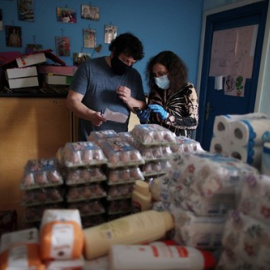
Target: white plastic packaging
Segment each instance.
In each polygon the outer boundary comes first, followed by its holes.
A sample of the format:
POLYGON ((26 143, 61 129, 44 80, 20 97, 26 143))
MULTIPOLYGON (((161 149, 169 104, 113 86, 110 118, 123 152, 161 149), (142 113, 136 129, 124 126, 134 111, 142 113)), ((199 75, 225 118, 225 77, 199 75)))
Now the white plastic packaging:
POLYGON ((201 251, 191 247, 158 245, 112 245, 109 254, 109 260, 110 270, 199 270, 214 269, 216 263, 215 259, 211 253, 206 251, 201 251))
POLYGON ((139 180, 138 179, 135 183, 134 189, 132 193, 132 205, 133 211, 134 213, 144 211, 151 209, 152 203, 152 197, 150 192, 149 185, 147 182, 139 180))
POLYGON ((160 212, 153 210, 146 211, 130 215, 90 228, 84 229, 85 243, 85 258, 88 260, 102 256, 107 255, 112 244, 137 244, 148 243, 160 239, 165 236, 166 232, 174 228, 174 223, 173 216, 167 211, 160 212))

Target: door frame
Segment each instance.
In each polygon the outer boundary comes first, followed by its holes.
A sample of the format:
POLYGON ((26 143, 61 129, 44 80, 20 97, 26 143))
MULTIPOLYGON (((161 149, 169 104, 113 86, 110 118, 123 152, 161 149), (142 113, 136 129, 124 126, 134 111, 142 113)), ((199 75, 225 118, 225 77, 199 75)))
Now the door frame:
MULTIPOLYGON (((201 85, 203 65, 204 50, 206 25, 207 21, 207 17, 214 14, 233 9, 260 2, 264 0, 245 0, 239 2, 207 10, 203 11, 202 25, 201 36, 200 51, 198 67, 197 84, 196 88, 198 93, 199 99, 203 98, 204 100, 206 97, 206 93, 201 93, 201 88, 200 90, 201 85)), ((261 59, 258 79, 258 83, 256 91, 256 97, 255 101, 254 112, 263 112, 260 106, 261 99, 262 97, 262 93, 266 91, 270 92, 270 91, 262 87, 265 85, 269 85, 264 83, 267 79, 265 69, 270 65, 268 56, 267 57, 270 46, 270 3, 268 6, 267 18, 265 28, 264 38, 261 59)), ((204 121, 204 116, 200 116, 199 121, 204 121)), ((270 99, 270 93, 268 95, 270 99)), ((265 93, 264 96, 265 99, 265 93)))

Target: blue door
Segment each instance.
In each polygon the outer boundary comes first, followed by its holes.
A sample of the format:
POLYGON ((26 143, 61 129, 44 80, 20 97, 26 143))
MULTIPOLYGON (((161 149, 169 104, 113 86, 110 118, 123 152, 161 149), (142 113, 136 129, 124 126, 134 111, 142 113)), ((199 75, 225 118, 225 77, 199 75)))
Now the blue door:
MULTIPOLYGON (((196 135, 196 140, 200 142, 204 150, 209 151, 212 137, 214 120, 217 115, 230 114, 244 114, 254 112, 256 93, 263 42, 266 19, 267 16, 268 0, 266 0, 234 9, 210 15, 206 19, 204 50, 200 87, 199 106, 199 124, 196 135), (254 38, 255 44, 253 63, 253 67, 251 71, 251 76, 245 80, 243 96, 229 95, 225 94, 225 90, 215 90, 215 77, 210 75, 211 63, 211 56, 213 43, 213 38, 214 34, 221 30, 232 30, 236 28, 240 28, 246 26, 256 27, 257 31, 256 37, 254 38)), ((225 83, 226 76, 223 79, 223 83, 225 83)), ((221 46, 228 46, 225 44, 221 44, 221 46)))

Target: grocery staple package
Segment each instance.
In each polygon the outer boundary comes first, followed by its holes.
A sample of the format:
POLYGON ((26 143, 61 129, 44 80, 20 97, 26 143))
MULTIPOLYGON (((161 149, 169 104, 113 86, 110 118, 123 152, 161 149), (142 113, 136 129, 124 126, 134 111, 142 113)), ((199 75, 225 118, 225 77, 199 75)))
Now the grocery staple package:
POLYGON ((207 198, 209 198, 216 194, 233 194, 238 193, 244 181, 253 176, 259 175, 259 171, 255 168, 237 159, 227 157, 217 154, 212 154, 208 152, 202 152, 198 153, 194 153, 182 154, 174 157, 170 160, 171 166, 167 171, 167 173, 164 177, 168 187, 173 185, 175 193, 174 196, 177 196, 177 191, 180 190, 182 185, 187 187, 201 196, 207 198))
POLYGON ((8 270, 12 269, 21 270, 29 269, 38 270, 45 270, 44 266, 39 255, 39 236, 37 228, 29 228, 31 229, 22 230, 14 232, 3 234, 1 238, 0 249, 0 270, 8 270))
POLYGON ((82 166, 96 166, 104 164, 106 164, 107 160, 102 150, 95 142, 89 142, 91 141, 83 142, 70 142, 66 143, 64 147, 60 147, 57 152, 56 156, 61 165, 71 168, 74 168, 82 166))
POLYGON ((247 215, 251 217, 261 221, 265 223, 270 227, 270 176, 262 175, 250 177, 243 185, 240 196, 240 200, 238 204, 238 210, 247 215))
POLYGON ((222 245, 224 249, 231 252, 232 256, 237 257, 247 263, 256 266, 256 268, 249 268, 252 269, 269 269, 270 261, 270 251, 269 247, 270 243, 270 236, 269 225, 242 213, 238 209, 230 212, 226 221, 223 238, 222 239, 222 245))
POLYGON ((60 165, 57 159, 53 157, 54 158, 42 159, 34 159, 28 160, 24 168, 24 174, 20 184, 20 189, 25 190, 30 189, 34 189, 42 187, 44 188, 45 187, 58 186, 63 184, 63 179, 60 170, 60 165))
POLYGON ((180 245, 188 246, 205 250, 214 250, 221 249, 222 245, 221 244, 226 218, 225 216, 216 216, 208 217, 198 216, 191 212, 192 211, 187 211, 175 206, 176 205, 166 202, 157 202, 153 204, 152 209, 158 211, 168 211, 173 215, 175 224, 173 232, 170 233, 169 237, 173 240, 180 245))
POLYGON ((43 260, 75 260, 81 258, 84 242, 84 238, 82 230, 81 220, 79 212, 77 209, 48 209, 44 211, 40 227, 40 247, 41 245, 40 253, 43 260))

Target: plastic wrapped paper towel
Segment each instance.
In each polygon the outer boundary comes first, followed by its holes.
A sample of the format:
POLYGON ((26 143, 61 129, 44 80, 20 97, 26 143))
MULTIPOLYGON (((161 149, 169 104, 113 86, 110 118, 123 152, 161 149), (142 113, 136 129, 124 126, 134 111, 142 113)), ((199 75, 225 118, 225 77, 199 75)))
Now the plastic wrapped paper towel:
POLYGON ((253 269, 269 269, 270 261, 270 251, 269 247, 270 243, 270 236, 269 225, 262 222, 249 216, 245 215, 239 211, 235 210, 230 212, 227 219, 224 230, 224 234, 222 238, 222 245, 225 249, 230 251, 234 254, 240 259, 249 264, 250 264, 255 266, 259 268, 250 268, 253 269))
POLYGON ((221 155, 206 152, 202 153, 190 153, 177 156, 170 160, 171 166, 167 171, 164 177, 164 180, 168 187, 174 187, 174 191, 181 190, 181 185, 184 185, 201 196, 207 198, 211 197, 215 194, 234 194, 241 183, 250 176, 259 174, 259 171, 255 168, 241 161, 234 158, 225 157, 221 155))
POLYGON ((238 204, 238 209, 245 214, 256 219, 268 224, 270 230, 270 176, 260 175, 255 177, 251 177, 244 182, 240 197, 240 200, 238 204))

